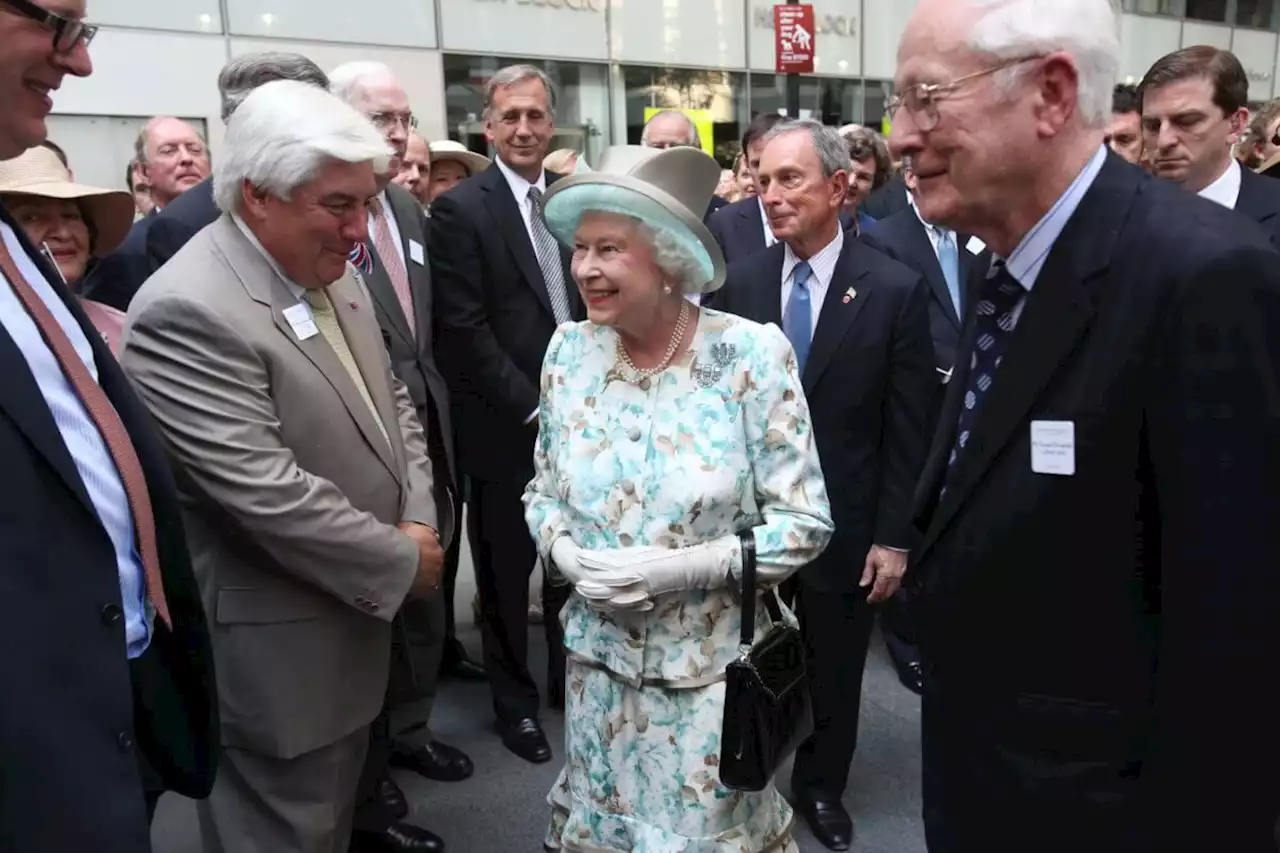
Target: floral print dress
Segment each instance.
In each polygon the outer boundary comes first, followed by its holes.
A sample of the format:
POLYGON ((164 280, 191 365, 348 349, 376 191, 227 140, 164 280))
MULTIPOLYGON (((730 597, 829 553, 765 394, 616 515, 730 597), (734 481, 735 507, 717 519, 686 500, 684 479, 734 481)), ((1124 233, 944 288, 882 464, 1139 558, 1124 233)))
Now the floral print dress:
MULTIPOLYGON (((639 382, 617 359, 615 331, 588 323, 564 324, 553 337, 544 362, 534 476, 525 493, 526 517, 544 559, 557 536, 569 535, 580 548, 602 550, 632 546, 685 547, 754 529, 760 585, 774 586, 822 552, 834 528, 793 350, 779 329, 702 308, 689 349, 660 374, 639 382)), ((737 589, 728 580, 722 588, 661 595, 650 612, 598 611, 575 593, 562 612, 569 661, 566 718, 566 764, 549 796, 553 816, 545 842, 547 849, 592 853, 793 853, 792 809, 772 786, 757 794, 733 791, 720 786, 718 770, 726 665, 737 656, 740 616, 737 589)), ((769 626, 765 607, 758 607, 757 637, 769 626)), ((735 553, 731 573, 740 580, 740 553, 735 553)))

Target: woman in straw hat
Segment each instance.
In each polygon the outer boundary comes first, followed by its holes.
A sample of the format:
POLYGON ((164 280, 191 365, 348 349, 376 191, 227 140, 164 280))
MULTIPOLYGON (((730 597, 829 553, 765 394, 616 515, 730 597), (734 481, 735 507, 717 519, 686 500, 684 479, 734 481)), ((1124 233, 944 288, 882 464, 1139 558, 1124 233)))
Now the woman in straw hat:
MULTIPOLYGON (((129 193, 73 184, 70 173, 53 151, 43 147, 33 147, 15 159, 0 162, 0 198, 32 244, 44 252, 73 292, 78 293, 87 271, 96 259, 113 250, 124 238, 133 222, 133 200, 129 193)), ((80 298, 81 307, 114 354, 124 319, 122 312, 100 303, 80 298)))
MULTIPOLYGON (((571 272, 588 310, 588 322, 560 325, 549 345, 543 368, 534 476, 525 493, 526 519, 552 574, 575 587, 562 615, 568 656, 565 766, 549 796, 553 814, 545 844, 549 850, 715 853, 795 851, 791 809, 771 785, 757 794, 728 790, 718 780, 725 668, 738 654, 742 535, 753 535, 758 555, 758 590, 774 586, 822 552, 832 532, 828 502, 794 354, 779 329, 695 306, 684 295, 714 291, 725 281, 724 258, 700 219, 720 176, 716 162, 696 149, 609 148, 597 171, 562 179, 546 194, 545 215, 550 232, 573 249, 571 272)), ((769 619, 759 606, 756 629, 761 637, 769 619)))

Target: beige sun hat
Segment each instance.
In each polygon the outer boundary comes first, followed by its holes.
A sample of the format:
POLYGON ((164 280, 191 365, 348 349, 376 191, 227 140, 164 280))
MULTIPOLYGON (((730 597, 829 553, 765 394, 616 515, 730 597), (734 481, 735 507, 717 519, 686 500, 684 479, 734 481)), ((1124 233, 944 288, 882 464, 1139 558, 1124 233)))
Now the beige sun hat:
POLYGON ((480 154, 470 151, 466 146, 459 142, 451 140, 443 140, 429 143, 429 149, 432 163, 444 160, 452 160, 462 163, 468 171, 469 175, 474 175, 488 168, 491 163, 490 159, 480 154))
POLYGON ((134 223, 134 200, 128 192, 91 187, 72 182, 70 173, 54 152, 42 146, 37 146, 12 159, 0 162, 0 195, 14 194, 79 202, 85 217, 95 235, 92 253, 100 258, 115 249, 123 240, 134 223))

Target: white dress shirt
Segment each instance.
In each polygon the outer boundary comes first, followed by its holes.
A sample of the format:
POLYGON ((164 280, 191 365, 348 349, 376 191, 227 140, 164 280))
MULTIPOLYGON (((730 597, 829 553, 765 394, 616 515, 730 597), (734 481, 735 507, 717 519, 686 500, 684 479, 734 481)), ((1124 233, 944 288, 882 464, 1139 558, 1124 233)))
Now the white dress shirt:
POLYGON ((757 196, 761 217, 766 248, 773 246, 778 240, 772 231, 771 226, 764 207, 763 199, 759 196, 757 196))
POLYGON ((1229 209, 1234 209, 1237 203, 1242 180, 1240 163, 1232 156, 1227 168, 1220 177, 1197 193, 1202 197, 1215 202, 1229 209))
MULTIPOLYGON (((36 324, 11 286, 0 287, 0 322, 24 356, 114 550, 125 621, 126 654, 130 659, 140 656, 149 646, 154 610, 146 599, 145 576, 136 543, 132 508, 116 465, 100 432, 36 324)), ((0 234, 21 275, 50 310, 96 383, 100 377, 90 342, 79 324, 20 244, 14 230, 0 222, 0 234)), ((67 567, 74 572, 83 567, 67 567)))
MULTIPOLYGON (((837 226, 835 238, 822 249, 807 260, 812 272, 808 281, 810 296, 811 337, 816 331, 823 304, 834 274, 834 269, 842 251, 844 242, 844 229, 837 226)), ((784 316, 794 285, 794 268, 803 260, 796 256, 789 244, 785 246, 782 273, 781 304, 784 316)))
POLYGON ((531 183, 513 171, 503 161, 499 156, 494 158, 494 162, 498 167, 508 184, 520 210, 526 230, 532 243, 535 239, 531 229, 532 206, 528 196, 529 189, 535 186, 544 197, 546 190, 545 170, 540 169, 537 183, 531 183))

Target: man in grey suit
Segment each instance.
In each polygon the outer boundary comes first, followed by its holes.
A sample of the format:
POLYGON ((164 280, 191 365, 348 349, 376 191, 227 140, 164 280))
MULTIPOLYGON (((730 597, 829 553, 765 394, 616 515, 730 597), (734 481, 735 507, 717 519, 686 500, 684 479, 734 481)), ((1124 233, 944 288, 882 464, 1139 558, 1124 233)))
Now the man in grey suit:
POLYGON ((215 199, 224 215, 191 241, 134 296, 124 333, 121 360, 159 425, 178 467, 192 556, 212 634, 222 721, 223 762, 212 795, 198 808, 205 853, 347 853, 356 789, 369 741, 369 726, 382 708, 387 684, 392 620, 406 598, 435 595, 453 519, 437 511, 426 438, 405 385, 393 376, 367 290, 346 257, 367 235, 366 212, 391 153, 367 119, 325 91, 294 81, 276 81, 253 91, 232 117, 214 177, 215 199))

